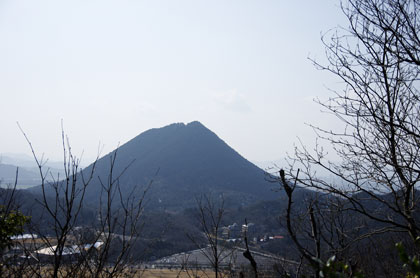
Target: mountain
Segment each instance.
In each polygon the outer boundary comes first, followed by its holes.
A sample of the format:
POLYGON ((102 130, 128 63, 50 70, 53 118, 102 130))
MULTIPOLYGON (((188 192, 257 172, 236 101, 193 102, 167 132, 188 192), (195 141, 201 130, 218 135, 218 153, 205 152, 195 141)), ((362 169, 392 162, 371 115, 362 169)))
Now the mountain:
MULTIPOLYGON (((145 186, 151 182, 151 187, 147 194, 148 203, 150 207, 178 210, 195 205, 195 199, 203 194, 223 195, 227 204, 234 206, 244 206, 259 200, 273 199, 272 185, 266 181, 264 171, 247 160, 229 146, 215 134, 199 122, 192 122, 188 124, 178 123, 159 128, 146 131, 97 161, 95 168, 94 178, 87 189, 85 200, 92 204, 97 200, 101 189, 100 181, 106 181, 110 171, 111 156, 116 155, 113 171, 114 178, 120 176, 119 181, 122 189, 122 193, 126 198, 132 191, 134 186, 145 186)), ((83 170, 83 175, 87 176, 94 165, 90 166, 83 170)))

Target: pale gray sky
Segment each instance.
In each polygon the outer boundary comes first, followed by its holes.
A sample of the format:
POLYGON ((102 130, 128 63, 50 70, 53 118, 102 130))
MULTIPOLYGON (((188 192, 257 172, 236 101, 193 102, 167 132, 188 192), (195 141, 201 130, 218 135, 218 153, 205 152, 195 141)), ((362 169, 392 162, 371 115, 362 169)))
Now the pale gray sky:
POLYGON ((0 119, 0 152, 28 153, 29 149, 16 124, 17 120, 31 139, 36 150, 52 159, 60 159, 60 132, 62 119, 76 155, 84 151, 85 164, 95 156, 101 143, 105 154, 146 130, 176 122, 200 121, 250 161, 264 161, 278 159, 293 151, 293 145, 299 137, 308 142, 312 141, 313 133, 304 123, 312 123, 329 126, 331 122, 311 100, 315 97, 326 98, 330 94, 325 86, 333 86, 338 81, 327 73, 316 70, 307 57, 324 60, 324 49, 320 40, 320 34, 339 25, 346 25, 337 0, 310 1, 238 0, 169 0, 165 1, 115 0, 18 0, 0 0, 0 87, 2 115, 0 119))

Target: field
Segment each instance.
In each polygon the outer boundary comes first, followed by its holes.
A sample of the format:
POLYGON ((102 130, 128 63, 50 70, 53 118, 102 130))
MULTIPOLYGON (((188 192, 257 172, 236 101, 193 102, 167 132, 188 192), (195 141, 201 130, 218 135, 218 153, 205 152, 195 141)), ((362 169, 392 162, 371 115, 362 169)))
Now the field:
POLYGON ((212 271, 208 270, 200 270, 197 272, 196 270, 192 271, 188 271, 177 269, 148 269, 140 273, 140 277, 145 278, 194 278, 198 276, 201 277, 214 277, 214 273, 212 271))

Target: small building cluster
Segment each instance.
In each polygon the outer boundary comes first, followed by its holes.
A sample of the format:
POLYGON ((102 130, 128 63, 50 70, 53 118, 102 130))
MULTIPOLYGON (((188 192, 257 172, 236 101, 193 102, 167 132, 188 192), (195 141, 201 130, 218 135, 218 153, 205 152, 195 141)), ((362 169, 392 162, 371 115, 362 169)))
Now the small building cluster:
MULTIPOLYGON (((55 238, 45 237, 40 238, 37 234, 23 234, 11 238, 14 244, 2 253, 3 258, 6 258, 17 263, 22 261, 38 263, 38 262, 47 263, 52 261, 59 250, 57 250, 57 241, 55 238)), ((63 261, 74 261, 80 256, 92 252, 97 252, 105 242, 98 239, 97 241, 90 243, 77 244, 75 238, 70 235, 67 241, 68 243, 63 246, 61 250, 63 261)))
POLYGON ((272 234, 268 233, 260 234, 258 232, 257 226, 253 223, 249 223, 246 225, 244 224, 239 226, 236 222, 232 224, 224 227, 222 227, 221 238, 222 238, 230 242, 242 241, 245 235, 247 235, 249 241, 254 243, 265 242, 273 240, 280 240, 285 237, 281 235, 272 234))

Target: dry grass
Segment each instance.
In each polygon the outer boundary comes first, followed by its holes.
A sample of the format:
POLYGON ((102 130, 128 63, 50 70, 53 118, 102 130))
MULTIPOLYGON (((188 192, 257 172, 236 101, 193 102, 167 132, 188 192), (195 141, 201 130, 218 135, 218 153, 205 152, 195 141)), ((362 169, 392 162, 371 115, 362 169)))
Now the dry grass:
MULTIPOLYGON (((210 270, 191 270, 187 271, 178 269, 133 269, 129 270, 126 270, 119 274, 113 277, 120 278, 187 278, 196 278, 200 277, 205 278, 209 278, 214 277, 214 273, 210 270)), ((39 276, 47 278, 53 276, 52 269, 50 268, 43 267, 39 269, 31 269, 27 268, 19 271, 17 268, 13 268, 5 269, 1 272, 0 277, 11 277, 32 278, 39 275, 34 274, 36 273, 41 275, 39 276)), ((63 268, 64 269, 60 269, 58 276, 63 278, 72 277, 89 277, 89 274, 85 272, 75 272, 71 273, 63 268)), ((106 273, 103 277, 107 277, 106 273)))
POLYGON ((146 278, 195 278, 195 276, 204 277, 213 277, 214 275, 212 271, 208 270, 201 270, 197 272, 199 273, 195 273, 198 271, 188 271, 176 269, 148 269, 138 273, 141 274, 137 277, 146 278))

